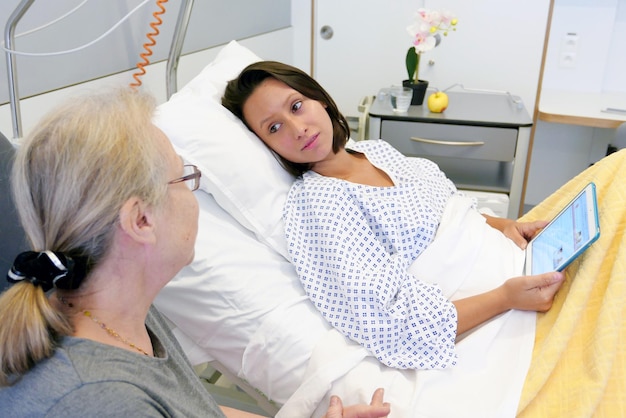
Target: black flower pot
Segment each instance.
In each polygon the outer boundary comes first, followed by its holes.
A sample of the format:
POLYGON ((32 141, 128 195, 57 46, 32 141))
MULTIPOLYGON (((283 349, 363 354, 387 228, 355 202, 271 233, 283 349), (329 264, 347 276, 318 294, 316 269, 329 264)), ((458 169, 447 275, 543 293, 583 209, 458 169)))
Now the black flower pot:
POLYGON ((404 87, 408 87, 412 88, 413 92, 412 100, 410 105, 422 105, 423 103, 427 87, 428 87, 428 81, 422 80, 418 80, 417 83, 412 83, 408 80, 403 80, 402 84, 404 87))

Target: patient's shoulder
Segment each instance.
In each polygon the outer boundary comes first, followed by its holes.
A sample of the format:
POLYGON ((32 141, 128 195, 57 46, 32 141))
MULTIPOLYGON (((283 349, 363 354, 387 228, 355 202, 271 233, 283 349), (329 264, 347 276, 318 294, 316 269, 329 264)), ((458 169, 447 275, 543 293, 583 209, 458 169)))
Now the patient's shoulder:
POLYGON ((314 197, 318 199, 321 195, 329 199, 338 194, 343 190, 340 184, 341 180, 333 177, 323 176, 313 171, 309 171, 304 173, 302 177, 297 179, 292 185, 287 196, 287 201, 291 201, 298 200, 302 198, 307 198, 314 197))

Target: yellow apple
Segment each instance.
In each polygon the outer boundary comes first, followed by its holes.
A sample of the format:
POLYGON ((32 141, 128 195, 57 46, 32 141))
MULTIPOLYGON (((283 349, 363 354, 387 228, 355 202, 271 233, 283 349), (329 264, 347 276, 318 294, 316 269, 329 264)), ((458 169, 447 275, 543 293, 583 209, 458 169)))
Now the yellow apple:
POLYGON ((434 113, 441 113, 447 108, 449 100, 447 94, 438 90, 437 92, 433 93, 428 97, 427 104, 430 111, 434 113))

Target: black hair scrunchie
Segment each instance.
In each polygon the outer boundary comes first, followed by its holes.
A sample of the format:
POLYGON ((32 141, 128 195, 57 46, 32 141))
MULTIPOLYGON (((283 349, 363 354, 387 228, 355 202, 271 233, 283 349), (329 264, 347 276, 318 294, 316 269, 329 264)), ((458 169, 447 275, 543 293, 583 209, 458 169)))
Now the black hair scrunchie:
POLYGON ((75 257, 69 256, 61 252, 45 251, 40 252, 28 251, 19 254, 16 258, 12 266, 7 275, 7 280, 12 283, 27 280, 37 286, 41 286, 45 292, 53 288, 70 290, 77 289, 86 275, 87 269, 87 257, 75 257))

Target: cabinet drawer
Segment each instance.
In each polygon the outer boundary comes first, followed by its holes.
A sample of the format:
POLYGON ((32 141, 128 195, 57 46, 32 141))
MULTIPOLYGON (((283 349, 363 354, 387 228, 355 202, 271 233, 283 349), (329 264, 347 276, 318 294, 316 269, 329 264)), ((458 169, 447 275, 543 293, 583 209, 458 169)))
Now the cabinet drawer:
POLYGON ((381 124, 381 138, 387 141, 404 154, 410 156, 434 156, 501 161, 512 161, 515 156, 515 151, 518 132, 517 129, 506 128, 471 126, 383 120, 381 124))

